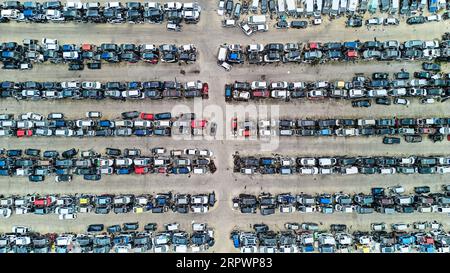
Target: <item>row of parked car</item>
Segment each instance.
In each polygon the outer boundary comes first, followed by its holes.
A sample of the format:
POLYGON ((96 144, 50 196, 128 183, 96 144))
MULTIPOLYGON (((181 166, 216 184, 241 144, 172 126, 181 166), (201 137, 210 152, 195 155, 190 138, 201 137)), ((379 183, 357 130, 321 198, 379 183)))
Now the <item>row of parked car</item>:
POLYGON ((151 81, 141 82, 137 81, 127 82, 108 82, 104 83, 97 81, 85 81, 81 82, 77 81, 61 82, 37 82, 33 81, 21 82, 16 82, 8 81, 0 82, 0 98, 13 98, 19 100, 44 100, 73 99, 77 100, 90 99, 100 100, 110 98, 108 99, 119 100, 135 99, 139 100, 146 99, 154 100, 165 99, 199 98, 208 99, 209 95, 209 85, 198 80, 183 83, 178 81, 151 81))
POLYGON ((320 43, 322 42, 293 43, 281 44, 283 43, 256 44, 252 44, 245 46, 238 44, 224 44, 219 47, 217 58, 218 64, 227 70, 231 70, 231 65, 247 63, 250 64, 261 64, 286 62, 295 63, 307 63, 314 64, 334 61, 377 60, 381 61, 416 60, 437 60, 447 62, 450 58, 450 40, 445 34, 445 39, 440 40, 410 40, 402 42, 395 40, 388 40, 383 42, 378 40, 361 42, 362 41, 334 42, 320 43))
POLYGON ((331 214, 336 212, 347 213, 370 214, 376 212, 383 214, 408 213, 450 213, 450 185, 443 185, 444 192, 430 193, 430 188, 426 186, 415 187, 415 194, 405 194, 404 188, 398 185, 394 187, 389 188, 390 193, 386 192, 383 187, 372 188, 370 194, 362 193, 352 194, 341 192, 331 194, 327 193, 317 194, 312 194, 302 193, 298 194, 284 193, 274 195, 270 193, 262 193, 257 196, 250 194, 242 194, 232 199, 233 205, 233 209, 238 210, 242 213, 256 213, 258 209, 263 216, 275 214, 277 210, 281 213, 292 213, 297 211, 301 213, 312 213, 316 212, 326 214, 331 214))
POLYGON ((273 231, 264 223, 254 224, 252 231, 232 230, 230 238, 233 242, 234 247, 244 253, 305 253, 309 252, 332 253, 408 253, 412 252, 429 253, 450 253, 450 234, 444 230, 439 222, 415 222, 411 225, 404 223, 396 223, 391 225, 392 232, 386 231, 386 223, 371 223, 372 231, 358 230, 351 232, 345 224, 331 224, 329 228, 322 228, 316 223, 306 222, 304 223, 285 223, 285 230, 277 232, 273 231))
POLYGON ((283 20, 289 16, 294 18, 305 17, 321 18, 321 15, 327 15, 332 19, 342 16, 359 16, 363 15, 368 11, 372 14, 377 12, 388 13, 391 15, 416 15, 421 13, 427 9, 432 14, 431 17, 442 10, 450 10, 450 4, 443 1, 430 2, 417 0, 410 1, 406 0, 384 0, 380 1, 360 0, 320 0, 316 2, 311 0, 304 1, 286 0, 244 0, 240 1, 226 0, 219 0, 217 13, 221 16, 225 15, 234 18, 239 19, 242 15, 251 13, 252 14, 270 15, 270 17, 277 16, 283 20))
POLYGON ((413 174, 417 173, 422 174, 445 174, 450 173, 450 156, 413 156, 397 157, 375 156, 344 156, 340 157, 336 156, 330 157, 325 156, 321 157, 302 157, 280 156, 244 156, 234 155, 234 172, 249 175, 257 173, 262 174, 272 174, 291 175, 296 173, 300 174, 317 175, 324 175, 339 174, 343 175, 360 174, 413 174))
POLYGON ((168 2, 164 3, 154 2, 127 2, 123 3, 118 1, 105 2, 103 6, 98 2, 87 2, 83 3, 77 0, 75 1, 67 1, 65 4, 60 1, 48 1, 40 3, 36 1, 32 1, 20 3, 19 1, 4 1, 0 6, 0 23, 6 23, 11 21, 33 23, 45 23, 49 22, 60 23, 66 22, 103 23, 110 23, 114 24, 127 23, 135 24, 148 22, 161 24, 164 20, 168 20, 168 30, 178 30, 183 21, 187 24, 196 24, 200 21, 201 7, 197 2, 184 3, 178 2, 168 2))
MULTIPOLYGON (((242 2, 236 1, 233 9, 233 0, 220 0, 219 5, 218 14, 225 17, 222 23, 224 27, 235 27, 238 20, 242 20, 239 24, 243 32, 248 36, 260 32, 264 32, 268 31, 270 22, 268 18, 277 20, 273 27, 277 29, 303 29, 307 28, 309 24, 314 25, 322 25, 322 15, 330 15, 330 18, 334 18, 343 14, 347 14, 346 27, 358 28, 363 26, 363 22, 367 28, 374 26, 395 26, 400 24, 400 20, 394 14, 398 12, 394 8, 387 17, 371 17, 365 20, 363 18, 363 14, 367 9, 367 1, 363 0, 360 2, 365 2, 365 8, 357 12, 357 0, 346 0, 339 2, 339 0, 319 0, 316 4, 311 0, 305 1, 301 8, 296 8, 296 4, 295 0, 287 0, 287 12, 284 6, 284 0, 278 1, 278 7, 275 0, 262 0, 260 10, 261 15, 257 15, 258 4, 258 0, 253 0, 253 4, 251 10, 252 15, 244 16, 249 14, 249 4, 246 0, 242 2), (287 16, 292 16, 294 20, 287 21, 287 16), (306 17, 306 19, 298 20, 302 17, 306 17), (344 12, 347 7, 347 13, 344 12), (269 16, 265 15, 269 12, 269 16)), ((446 11, 441 15, 434 12, 427 16, 419 15, 414 15, 407 18, 406 23, 410 25, 421 24, 431 22, 437 22, 450 19, 450 11, 446 11)), ((382 12, 390 8, 385 6, 390 4, 390 0, 383 0, 384 3, 382 12)), ((370 13, 374 13, 377 3, 373 2, 370 13)), ((408 1, 403 1, 408 5, 408 1)), ((398 2, 396 7, 398 10, 398 2)))
POLYGON ((206 213, 213 207, 216 201, 215 193, 190 194, 166 192, 153 195, 147 194, 141 194, 137 195, 131 194, 105 194, 101 195, 87 194, 63 195, 35 195, 37 194, 22 196, 1 196, 0 201, 0 218, 9 218, 13 213, 17 215, 31 214, 40 215, 57 214, 60 220, 76 219, 78 213, 83 213, 108 214, 112 212, 116 214, 125 213, 142 213, 146 212, 159 213, 163 213, 170 210, 180 213, 206 213))
POLYGON ((309 136, 333 136, 344 137, 363 136, 367 137, 372 136, 385 136, 383 140, 384 144, 399 144, 401 139, 392 135, 399 135, 404 136, 406 142, 413 143, 422 142, 422 135, 427 135, 433 142, 442 141, 445 135, 450 135, 450 119, 446 118, 399 118, 395 117, 391 118, 371 119, 299 119, 284 118, 279 120, 257 120, 255 121, 247 119, 241 121, 236 117, 233 117, 231 123, 232 132, 235 137, 257 137, 264 139, 281 136, 293 137, 294 136, 304 137, 309 136))
POLYGON ((197 48, 192 44, 186 44, 178 47, 174 44, 163 44, 158 46, 153 44, 126 44, 104 43, 100 45, 88 44, 77 45, 75 44, 60 44, 60 41, 56 39, 43 38, 40 44, 38 40, 32 39, 26 39, 20 44, 16 42, 5 42, 0 44, 0 60, 3 64, 3 69, 31 69, 34 63, 41 63, 46 62, 55 64, 62 63, 69 63, 69 70, 83 70, 86 62, 89 69, 101 69, 102 63, 116 63, 123 62, 132 63, 143 62, 152 64, 156 64, 160 61, 164 63, 194 63, 197 58, 197 48))
POLYGON ((138 222, 120 224, 114 225, 106 227, 106 232, 103 224, 93 224, 88 226, 87 233, 82 233, 78 234, 66 232, 61 234, 51 233, 46 234, 35 232, 30 228, 25 226, 14 226, 11 233, 4 233, 0 234, 0 253, 145 253, 152 252, 156 253, 175 252, 200 252, 206 250, 215 245, 214 232, 206 223, 192 223, 192 232, 189 233, 182 229, 178 223, 174 223, 164 224, 164 229, 160 231, 156 231, 158 227, 157 223, 148 223, 140 231, 138 222))
POLYGON ((373 73, 371 77, 360 74, 355 75, 351 81, 321 81, 307 82, 299 81, 295 82, 279 81, 267 82, 269 81, 237 81, 225 85, 225 101, 244 101, 264 99, 273 99, 287 101, 294 99, 304 99, 313 100, 334 99, 339 100, 344 99, 351 100, 374 99, 377 104, 390 105, 393 98, 395 104, 399 104, 408 105, 410 101, 404 98, 417 98, 428 101, 429 99, 444 101, 450 97, 450 73, 436 73, 429 70, 440 71, 440 65, 433 63, 423 63, 424 71, 413 72, 414 78, 410 79, 410 72, 402 71, 394 74, 394 79, 389 79, 389 74, 384 72, 373 73))
POLYGON ((126 149, 122 152, 120 149, 112 148, 107 148, 105 155, 101 155, 93 150, 79 151, 73 148, 60 153, 54 150, 49 150, 42 152, 38 149, 27 149, 23 152, 21 149, 0 150, 0 176, 28 176, 29 182, 43 182, 48 175, 55 175, 55 182, 68 182, 72 181, 74 175, 82 176, 84 180, 97 181, 106 175, 121 175, 136 174, 140 175, 149 174, 203 174, 215 172, 216 168, 213 160, 211 160, 212 152, 205 149, 197 149, 171 150, 170 153, 166 153, 166 149, 162 147, 152 148, 152 155, 148 155, 142 154, 140 149, 126 149))
POLYGON ((13 114, 0 114, 0 136, 6 136, 28 137, 35 136, 50 137, 54 136, 59 137, 88 137, 137 136, 141 137, 150 136, 171 136, 172 134, 195 135, 203 135, 205 129, 208 123, 206 119, 196 119, 195 113, 185 113, 173 118, 170 112, 158 113, 147 113, 135 111, 123 112, 121 118, 112 120, 106 119, 101 119, 102 115, 101 112, 95 111, 86 112, 85 118, 74 120, 66 119, 63 113, 51 113, 46 117, 38 113, 30 112, 21 115, 15 120, 13 114))

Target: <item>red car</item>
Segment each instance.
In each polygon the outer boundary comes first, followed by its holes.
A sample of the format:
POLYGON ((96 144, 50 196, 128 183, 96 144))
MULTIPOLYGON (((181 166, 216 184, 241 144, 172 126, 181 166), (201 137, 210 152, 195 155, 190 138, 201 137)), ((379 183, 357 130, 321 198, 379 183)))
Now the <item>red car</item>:
POLYGON ((271 95, 270 94, 268 90, 257 90, 253 91, 253 97, 256 98, 267 98, 271 95))
POLYGON ((345 54, 347 58, 357 58, 358 56, 358 52, 355 50, 348 50, 345 54))
POLYGON ((143 111, 140 115, 140 118, 146 120, 154 120, 154 114, 148 113, 144 113, 143 111))
POLYGON ((149 172, 149 171, 148 167, 136 166, 134 170, 135 174, 145 174, 149 172))
POLYGON ((192 120, 191 123, 191 127, 194 128, 205 128, 207 124, 207 120, 192 120))
POLYGON ((167 168, 165 167, 160 167, 156 169, 156 172, 159 173, 163 174, 167 173, 167 168))
POLYGON ((233 131, 237 131, 238 124, 237 123, 237 118, 235 117, 233 118, 232 119, 232 127, 233 131))
POLYGON ((32 136, 33 134, 32 130, 28 129, 20 129, 18 130, 17 131, 17 137, 32 136))
POLYGON ((43 207, 49 206, 52 202, 51 198, 49 197, 45 197, 47 198, 39 198, 34 200, 34 206, 38 206, 43 207))
POLYGON ((202 88, 202 96, 204 99, 208 99, 209 97, 209 87, 207 83, 203 83, 202 88))

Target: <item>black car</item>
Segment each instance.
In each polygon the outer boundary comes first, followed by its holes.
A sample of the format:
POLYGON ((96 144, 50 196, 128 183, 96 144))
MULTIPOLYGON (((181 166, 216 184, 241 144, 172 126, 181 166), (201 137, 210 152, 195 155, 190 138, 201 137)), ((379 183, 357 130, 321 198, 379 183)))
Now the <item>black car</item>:
POLYGON ((376 104, 383 105, 391 105, 391 99, 389 98, 377 98, 375 101, 376 104))
POLYGON ((308 22, 304 20, 300 21, 291 21, 290 26, 292 28, 298 29, 302 29, 307 28, 308 24, 308 22))
POLYGON ((25 153, 25 155, 36 157, 38 157, 40 154, 40 150, 38 149, 32 149, 28 148, 30 149, 26 149, 24 153, 25 153))
POLYGON ((433 71, 438 72, 442 69, 441 68, 440 64, 434 63, 423 63, 422 66, 424 70, 429 71, 433 71))
POLYGON ((275 28, 280 29, 287 29, 289 27, 289 23, 285 20, 280 20, 275 24, 275 28))
POLYGON ((426 22, 426 18, 423 16, 411 16, 413 17, 409 17, 406 21, 407 24, 412 25, 418 24, 422 24, 426 22))
POLYGON ((439 133, 434 133, 436 134, 429 135, 429 138, 434 142, 439 142, 443 140, 444 138, 444 136, 443 135, 439 133))
POLYGON ((80 63, 70 63, 69 66, 69 71, 75 71, 84 70, 84 64, 80 63))
POLYGON ((78 152, 79 151, 74 148, 67 150, 63 152, 62 153, 62 157, 67 159, 72 158, 77 155, 78 152))
POLYGON ((87 174, 83 175, 84 180, 93 181, 97 181, 101 179, 101 175, 99 174, 87 174))
POLYGON ((112 148, 106 148, 106 154, 110 156, 119 156, 121 155, 121 151, 120 149, 112 148))
POLYGON ((422 136, 420 135, 406 135, 405 137, 405 141, 409 143, 417 143, 422 142, 422 136))
POLYGON ((97 69, 101 69, 101 62, 92 62, 87 64, 88 69, 97 70, 97 69))
POLYGON ((29 177, 29 181, 32 182, 41 182, 45 180, 45 176, 41 175, 30 175, 29 177))
POLYGON ((383 144, 400 144, 400 140, 401 142, 400 138, 396 137, 384 137, 383 140, 383 144))
POLYGON ((349 18, 346 22, 346 27, 354 27, 354 28, 358 27, 362 27, 363 23, 362 17, 358 16, 351 16, 353 17, 349 17, 349 18))
POLYGON ((104 225, 102 224, 92 224, 88 226, 87 232, 100 232, 104 230, 104 225))
POLYGON ((352 102, 352 107, 370 107, 371 105, 371 104, 370 100, 357 100, 352 102))
POLYGON ((135 111, 131 111, 127 112, 122 112, 121 114, 122 118, 127 119, 134 119, 139 117, 140 113, 141 112, 135 111))

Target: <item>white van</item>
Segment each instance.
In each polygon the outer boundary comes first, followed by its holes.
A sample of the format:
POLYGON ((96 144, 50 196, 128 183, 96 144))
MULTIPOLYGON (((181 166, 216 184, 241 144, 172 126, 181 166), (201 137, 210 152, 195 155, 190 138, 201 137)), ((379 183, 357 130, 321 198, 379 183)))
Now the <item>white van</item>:
POLYGON ((358 174, 358 168, 355 166, 351 166, 353 167, 342 168, 341 171, 342 174, 347 175, 354 174, 358 174))
POLYGON ((226 71, 230 71, 232 67, 231 65, 226 62, 222 62, 221 64, 221 68, 222 66, 226 71))
POLYGON ((228 46, 226 45, 222 45, 219 47, 218 56, 218 61, 221 62, 225 62, 226 60, 227 55, 228 51, 228 46))
POLYGON ((376 121, 373 119, 358 119, 358 126, 372 126, 376 125, 376 121))
POLYGON ((247 21, 249 25, 253 25, 266 24, 266 16, 264 15, 251 15, 253 16, 249 16, 247 21))

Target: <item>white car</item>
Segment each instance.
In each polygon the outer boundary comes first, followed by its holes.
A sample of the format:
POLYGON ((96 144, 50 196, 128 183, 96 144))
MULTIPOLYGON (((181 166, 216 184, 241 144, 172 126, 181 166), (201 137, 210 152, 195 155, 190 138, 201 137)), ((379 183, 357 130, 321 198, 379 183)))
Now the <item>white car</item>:
POLYGON ((220 0, 219 3, 218 7, 218 11, 217 11, 219 16, 223 16, 224 12, 225 2, 224 0, 220 0))
POLYGON ((11 216, 12 212, 12 210, 8 208, 0 208, 0 218, 9 218, 11 216))
POLYGON ((213 156, 213 152, 209 150, 203 149, 205 150, 196 150, 198 151, 197 155, 208 157, 209 157, 213 156))
POLYGON ((249 44, 247 48, 247 52, 260 52, 264 51, 264 47, 263 44, 249 44))
POLYGON ((62 81, 61 86, 63 89, 70 88, 77 88, 77 89, 81 87, 81 84, 79 82, 73 81, 69 81, 71 82, 63 82, 62 81))
POLYGON ((406 106, 410 104, 410 101, 406 99, 402 98, 395 98, 393 103, 399 105, 404 105, 406 106))
POLYGON ((66 8, 74 9, 78 9, 78 10, 83 8, 83 4, 81 2, 77 2, 67 1, 66 6, 66 8))
POLYGON ((383 18, 378 17, 375 17, 371 18, 367 20, 366 21, 366 25, 370 25, 368 26, 375 25, 381 25, 383 22, 383 18))
POLYGON ((12 231, 14 233, 21 234, 25 234, 31 231, 31 228, 24 226, 13 226, 12 231))
POLYGON ((360 173, 359 172, 357 167, 355 166, 351 166, 353 167, 347 167, 341 168, 341 173, 345 175, 356 174, 360 173))
POLYGON ((389 18, 385 18, 383 24, 386 25, 399 25, 399 20, 397 18, 391 17, 387 17, 389 18))
POLYGON ((400 158, 399 163, 399 164, 404 165, 411 165, 415 163, 415 158, 413 157, 408 157, 406 158, 400 158))
POLYGON ((285 90, 275 90, 271 91, 271 97, 274 98, 281 99, 285 99, 289 97, 290 93, 289 91, 285 90))
POLYGON ((392 224, 392 229, 396 231, 405 231, 409 228, 409 224, 406 224, 401 223, 397 224, 392 224))
POLYGON ((337 128, 335 132, 337 136, 345 136, 343 137, 350 136, 354 136, 358 135, 358 129, 354 128, 339 128, 338 130, 337 128))
POLYGON ((86 112, 86 118, 100 118, 102 117, 102 113, 98 111, 88 111, 90 112, 86 112))
POLYGON ((426 49, 435 49, 439 48, 439 41, 437 40, 428 40, 423 42, 423 48, 426 49))
POLYGON ((348 94, 349 98, 358 98, 365 97, 366 95, 366 90, 360 89, 350 89, 348 94))
POLYGON ((76 125, 78 128, 87 127, 92 127, 94 125, 94 121, 92 120, 78 120, 76 121, 76 125))
POLYGON ((132 165, 133 161, 132 159, 128 158, 116 158, 115 161, 115 165, 118 166, 128 166, 132 165))
POLYGON ((14 241, 16 245, 29 245, 31 242, 31 238, 27 236, 23 236, 19 237, 16 237, 14 241))
POLYGON ((74 213, 70 213, 72 214, 60 214, 59 217, 60 220, 73 220, 77 218, 77 215, 74 213))
POLYGON ((288 83, 285 81, 281 81, 279 82, 272 82, 270 86, 271 88, 272 89, 287 89, 288 87, 288 83))
POLYGON ((318 89, 320 90, 312 90, 307 92, 307 97, 313 99, 320 98, 324 98, 328 95, 327 94, 325 90, 318 89))
POLYGON ((26 207, 16 207, 15 210, 15 214, 21 215, 23 214, 27 214, 29 213, 29 209, 26 207))
POLYGON ((269 24, 257 24, 256 27, 256 31, 259 32, 267 32, 269 28, 268 25, 269 24))
POLYGON ((251 84, 251 88, 252 90, 256 90, 259 89, 259 90, 263 89, 267 89, 267 82, 265 81, 253 81, 251 84))
POLYGON ((192 211, 195 213, 207 213, 209 209, 210 208, 206 205, 193 205, 195 206, 191 206, 192 211))
POLYGON ((152 122, 147 120, 135 120, 133 123, 134 127, 141 127, 148 128, 152 127, 152 122))
POLYGON ((253 33, 253 29, 246 23, 243 20, 240 24, 240 26, 243 32, 248 36, 249 36, 253 33))
POLYGON ((81 87, 84 89, 95 89, 97 90, 102 88, 102 84, 99 82, 93 82, 85 81, 81 83, 81 87))
POLYGON ((317 172, 319 172, 317 167, 303 167, 299 169, 299 173, 302 174, 307 174, 314 175, 319 173, 317 172))
POLYGON ((434 15, 427 16, 426 19, 429 22, 437 22, 441 21, 442 18, 441 15, 437 14, 432 14, 434 15))
POLYGON ((440 166, 436 168, 436 172, 440 174, 445 174, 450 173, 450 167, 448 166, 440 166))
POLYGON ((337 161, 336 158, 319 158, 318 163, 319 161, 319 166, 333 166, 335 165, 337 161))
POLYGON ((433 98, 424 98, 420 100, 420 103, 423 104, 433 104, 437 101, 433 98))
POLYGON ((389 168, 380 168, 379 170, 380 174, 394 174, 396 173, 396 169, 393 167, 389 168))
POLYGON ((300 164, 303 166, 315 166, 316 164, 316 159, 314 158, 301 158, 300 160, 300 164))

